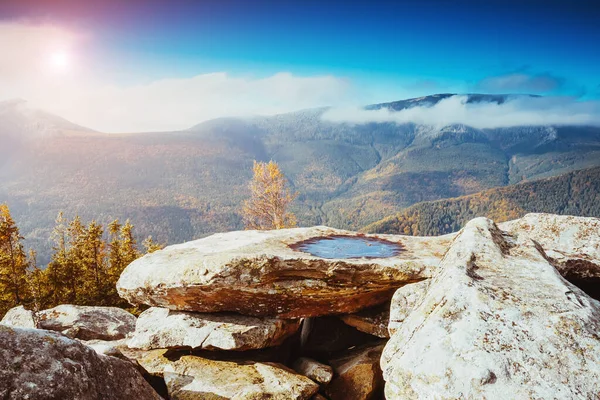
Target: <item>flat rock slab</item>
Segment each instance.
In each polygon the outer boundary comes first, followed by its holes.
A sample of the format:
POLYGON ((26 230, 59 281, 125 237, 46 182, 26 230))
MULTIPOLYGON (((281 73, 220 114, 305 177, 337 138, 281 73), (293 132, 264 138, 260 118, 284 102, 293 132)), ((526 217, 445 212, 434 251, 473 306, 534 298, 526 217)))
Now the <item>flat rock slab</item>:
POLYGON ((266 348, 279 345, 286 339, 298 331, 302 320, 286 320, 275 318, 263 318, 246 316, 230 313, 213 314, 185 312, 153 307, 143 312, 137 320, 135 333, 129 342, 129 347, 146 350, 164 348, 170 348, 189 347, 193 349, 220 350, 232 350, 241 351, 266 348))
POLYGON ((319 386, 307 377, 298 374, 282 365, 274 363, 219 361, 191 355, 185 355, 178 358, 166 356, 165 350, 154 350, 140 354, 136 361, 151 374, 163 376, 172 399, 279 399, 303 400, 311 398, 318 390, 319 386))
POLYGON ((118 400, 143 399, 162 399, 143 378, 132 363, 115 358, 98 355, 94 350, 75 340, 70 339, 58 333, 35 329, 26 329, 0 325, 0 398, 8 400, 37 399, 68 399, 91 400, 113 399, 118 400))
POLYGON ((442 261, 439 274, 433 278, 423 297, 396 328, 383 353, 381 362, 386 382, 385 396, 388 400, 405 399, 459 398, 464 399, 501 399, 596 398, 600 392, 600 304, 579 289, 565 280, 549 262, 538 244, 524 236, 512 236, 502 231, 489 219, 478 218, 469 222, 461 231, 442 261))
POLYGON ((283 318, 292 318, 351 313, 388 301, 396 289, 406 284, 432 276, 450 241, 450 237, 424 238, 393 235, 370 235, 360 236, 356 233, 324 227, 312 227, 265 231, 239 231, 213 235, 203 239, 169 247, 147 255, 135 261, 124 270, 117 284, 119 294, 133 304, 144 304, 178 310, 205 312, 231 311, 254 316, 279 316, 283 318), (398 254, 387 258, 320 258, 290 247, 317 238, 340 236, 370 238, 376 240, 386 240, 401 246, 403 250, 398 254))
POLYGON ((562 216, 553 214, 531 213, 519 219, 499 224, 500 228, 514 235, 527 237, 535 241, 542 247, 552 263, 564 277, 577 279, 600 278, 600 219, 587 217, 562 216))
POLYGON ((340 316, 340 319, 345 323, 365 333, 382 338, 389 338, 388 326, 390 315, 390 306, 387 302, 382 305, 363 310, 356 313, 340 316))

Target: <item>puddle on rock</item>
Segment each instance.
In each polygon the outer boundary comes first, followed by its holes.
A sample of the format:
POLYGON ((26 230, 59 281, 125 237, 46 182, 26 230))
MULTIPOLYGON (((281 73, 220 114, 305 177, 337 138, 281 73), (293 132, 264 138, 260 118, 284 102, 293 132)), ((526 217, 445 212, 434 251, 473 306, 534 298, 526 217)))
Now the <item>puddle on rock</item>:
POLYGON ((383 258, 392 257, 398 255, 403 249, 400 244, 377 238, 358 236, 340 236, 333 236, 317 237, 290 245, 292 249, 308 253, 314 256, 329 259, 371 258, 383 258))

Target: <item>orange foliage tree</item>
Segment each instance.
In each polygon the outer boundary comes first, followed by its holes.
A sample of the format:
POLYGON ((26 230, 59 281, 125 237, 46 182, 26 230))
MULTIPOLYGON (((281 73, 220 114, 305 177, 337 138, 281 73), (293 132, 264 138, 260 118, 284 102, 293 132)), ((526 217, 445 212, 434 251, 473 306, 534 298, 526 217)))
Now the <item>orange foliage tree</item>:
POLYGON ((295 215, 288 210, 297 195, 290 190, 288 186, 287 181, 276 162, 272 161, 267 163, 254 161, 253 170, 254 175, 250 185, 251 195, 250 199, 246 200, 243 207, 243 217, 246 229, 257 229, 262 230, 279 229, 295 227, 297 223, 295 215))

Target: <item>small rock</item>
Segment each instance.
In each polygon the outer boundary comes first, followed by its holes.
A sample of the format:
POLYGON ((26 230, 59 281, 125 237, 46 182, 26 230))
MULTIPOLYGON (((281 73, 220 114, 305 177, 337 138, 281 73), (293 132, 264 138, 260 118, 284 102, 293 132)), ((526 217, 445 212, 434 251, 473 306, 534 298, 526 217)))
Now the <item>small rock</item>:
POLYGON ((330 360, 330 363, 334 370, 335 376, 331 383, 325 388, 325 394, 332 400, 370 400, 379 399, 383 393, 384 386, 384 382, 380 365, 380 357, 386 343, 381 341, 376 344, 367 345, 358 347, 337 358, 330 360))
POLYGON ((132 363, 115 358, 99 355, 90 348, 75 340, 70 339, 58 333, 35 329, 26 329, 0 325, 0 398, 7 400, 36 399, 63 399, 96 400, 108 399, 121 400, 139 399, 158 400, 161 398, 144 379, 132 363))
POLYGON ((135 332, 129 343, 129 347, 147 350, 161 348, 172 348, 183 347, 200 348, 210 350, 231 350, 242 351, 276 346, 295 333, 300 328, 301 320, 285 320, 274 318, 264 318, 252 317, 235 314, 214 314, 173 311, 165 308, 157 308, 153 307, 143 312, 137 320, 135 332))
POLYGON ((66 305, 59 305, 59 306, 37 313, 38 328, 43 329, 57 331, 61 332, 67 336, 84 340, 116 340, 124 338, 135 330, 136 317, 123 309, 115 307, 85 306, 66 305))
POLYGON ((82 343, 91 348, 99 354, 103 355, 116 357, 120 358, 124 358, 121 349, 127 346, 129 340, 125 339, 121 339, 119 340, 110 341, 98 340, 78 340, 82 343))
POLYGON ((292 366, 293 369, 300 374, 305 376, 320 384, 325 385, 329 383, 333 377, 333 371, 332 367, 321 363, 315 360, 305 357, 301 357, 294 362, 292 366))
POLYGON ((375 307, 360 311, 357 313, 340 316, 340 319, 345 323, 363 332, 382 338, 389 338, 388 326, 390 313, 390 306, 388 302, 380 306, 375 307))
POLYGON ((22 306, 18 306, 13 308, 12 308, 6 313, 2 319, 1 323, 5 325, 13 326, 25 328, 37 328, 37 324, 35 318, 35 313, 32 311, 26 309, 22 306))

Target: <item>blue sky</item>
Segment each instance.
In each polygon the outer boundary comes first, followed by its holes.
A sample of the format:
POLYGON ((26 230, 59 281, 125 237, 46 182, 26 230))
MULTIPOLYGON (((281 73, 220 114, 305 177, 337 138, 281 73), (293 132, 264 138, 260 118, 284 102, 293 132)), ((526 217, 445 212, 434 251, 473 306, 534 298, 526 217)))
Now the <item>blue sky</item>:
POLYGON ((230 77, 253 79, 267 78, 279 73, 289 73, 296 77, 331 76, 349 83, 353 99, 359 102, 378 102, 441 92, 494 92, 531 93, 592 99, 600 98, 600 23, 600 2, 583 0, 559 1, 513 0, 399 1, 263 1, 190 1, 113 1, 93 2, 69 0, 3 0, 0 4, 0 20, 6 23, 54 26, 86 36, 85 44, 77 47, 76 57, 86 68, 87 76, 111 85, 146 85, 161 79, 185 79, 204 74, 225 73, 230 77))

